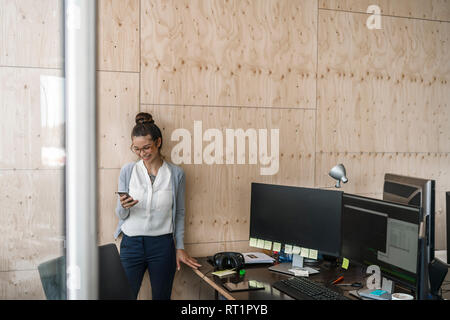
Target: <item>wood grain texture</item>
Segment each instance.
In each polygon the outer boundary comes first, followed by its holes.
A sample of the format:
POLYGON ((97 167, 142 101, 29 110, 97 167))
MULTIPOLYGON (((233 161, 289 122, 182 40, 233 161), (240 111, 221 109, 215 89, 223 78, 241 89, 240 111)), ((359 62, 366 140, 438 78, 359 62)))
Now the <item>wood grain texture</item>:
MULTIPOLYGON (((450 222, 446 218, 446 200, 445 191, 441 191, 437 190, 436 192, 435 213, 435 250, 445 250, 447 246, 447 242, 446 241, 447 237, 446 224, 450 222)), ((450 189, 446 189, 448 192, 450 189)))
MULTIPOLYGON (((279 129, 279 171, 273 175, 261 175, 260 171, 261 163, 249 164, 248 157, 244 164, 238 164, 236 160, 231 164, 206 164, 181 164, 186 173, 186 225, 185 242, 192 243, 231 241, 248 239, 251 182, 261 182, 302 186, 314 186, 314 136, 314 110, 249 108, 205 107, 180 107, 143 105, 142 110, 151 113, 162 131, 164 141, 163 152, 170 162, 171 150, 179 141, 170 141, 172 133, 176 128, 184 128, 190 132, 194 141, 194 121, 201 121, 203 132, 211 128, 215 128, 222 132, 225 146, 225 129, 246 129, 279 129)), ((195 150, 192 150, 191 159, 193 159, 195 150)), ((209 144, 205 142, 203 148, 209 144)), ((247 158, 249 152, 246 148, 247 158)))
POLYGON ((42 300, 46 299, 44 291, 40 280, 39 273, 37 269, 33 270, 0 272, 0 299, 5 300, 17 299, 18 300, 42 300))
POLYGON ((119 168, 126 163, 135 159, 135 155, 130 151, 131 141, 131 132, 135 124, 135 117, 139 110, 139 75, 134 73, 104 72, 97 72, 98 112, 98 132, 99 168, 119 168))
POLYGON ((64 31, 63 22, 63 1, 57 0, 43 0, 38 2, 31 0, 2 0, 0 4, 0 66, 20 66, 50 68, 57 68, 61 69, 63 66, 63 41, 62 36, 64 31))
POLYGON ((2 139, 0 141, 0 169, 41 169, 59 167, 64 163, 64 156, 58 153, 64 147, 63 84, 63 78, 60 70, 0 67, 0 112, 2 116, 0 129, 2 139), (52 154, 52 150, 56 150, 54 154, 52 154))
POLYGON ((143 0, 141 12, 142 34, 141 38, 142 44, 141 103, 154 104, 174 104, 232 106, 254 106, 308 108, 315 108, 315 93, 317 6, 316 0, 298 1, 221 1, 217 0, 175 1, 163 1, 143 0))
POLYGON ((448 79, 450 68, 448 52, 450 30, 448 23, 423 21, 385 17, 383 30, 368 30, 365 25, 365 15, 342 12, 321 11, 319 17, 320 24, 319 39, 318 119, 317 135, 318 139, 317 146, 319 151, 346 152, 447 152, 448 138, 447 124, 441 114, 447 111, 447 102, 450 90, 448 79))
POLYGON ((450 178, 448 171, 450 153, 380 153, 376 152, 362 153, 333 152, 329 153, 321 152, 316 154, 316 187, 322 188, 334 186, 335 180, 328 176, 330 169, 337 164, 343 163, 346 168, 347 176, 349 180, 347 184, 343 184, 342 191, 352 193, 383 193, 384 173, 389 173, 436 180, 436 190, 444 191, 448 189, 450 178))
POLYGON ((140 31, 139 0, 98 0, 98 37, 97 41, 98 45, 98 54, 97 67, 99 70, 120 71, 130 71, 139 72, 140 56, 139 47, 140 43, 139 36, 140 31))
POLYGON ((120 239, 116 240, 114 238, 114 233, 118 224, 119 219, 116 215, 115 211, 117 202, 117 195, 114 193, 117 192, 120 169, 98 169, 98 195, 97 197, 98 201, 97 205, 98 209, 97 222, 98 225, 97 230, 98 230, 97 237, 99 245, 102 245, 110 243, 115 243, 120 251, 120 239))
POLYGON ((0 271, 27 270, 36 269, 39 264, 61 255, 63 245, 64 187, 63 182, 64 174, 62 170, 47 170, 43 171, 35 170, 6 171, 2 170, 0 174, 0 190, 4 190, 0 195, 2 206, 0 218, 0 229, 3 239, 0 249, 0 271))
POLYGON ((368 7, 372 5, 376 5, 380 7, 382 15, 389 15, 401 17, 405 17, 423 19, 450 21, 450 1, 446 0, 428 0, 426 1, 420 0, 342 0, 320 0, 319 3, 320 8, 335 10, 342 10, 356 12, 367 12, 368 7))

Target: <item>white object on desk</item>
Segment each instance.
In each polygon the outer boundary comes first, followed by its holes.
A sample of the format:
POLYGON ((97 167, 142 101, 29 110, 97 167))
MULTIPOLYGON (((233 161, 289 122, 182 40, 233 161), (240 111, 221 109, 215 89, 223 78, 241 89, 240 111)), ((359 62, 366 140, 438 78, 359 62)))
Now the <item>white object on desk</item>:
POLYGON ((291 272, 295 275, 293 276, 308 277, 309 275, 309 271, 303 268, 293 268, 291 269, 287 270, 291 272))
POLYGON ((414 297, 411 295, 403 293, 395 293, 393 294, 392 295, 392 300, 414 300, 414 297))
POLYGON ((286 263, 280 263, 269 267, 270 272, 271 271, 278 272, 290 275, 294 275, 295 276, 294 272, 290 271, 290 269, 294 269, 307 271, 309 276, 310 275, 319 273, 319 271, 310 267, 306 267, 300 268, 302 267, 297 267, 288 262, 286 263))
POLYGON ((243 253, 245 264, 249 264, 266 263, 272 263, 276 260, 264 253, 260 252, 251 252, 249 253, 243 253))

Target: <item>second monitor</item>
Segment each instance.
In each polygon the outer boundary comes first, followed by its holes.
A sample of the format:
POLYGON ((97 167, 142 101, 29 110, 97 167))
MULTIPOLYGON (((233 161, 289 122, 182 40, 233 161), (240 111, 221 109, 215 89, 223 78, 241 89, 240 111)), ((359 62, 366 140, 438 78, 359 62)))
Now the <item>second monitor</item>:
POLYGON ((251 202, 250 237, 278 242, 317 250, 326 255, 339 256, 341 247, 341 223, 342 201, 343 192, 339 191, 287 186, 256 183, 251 184, 251 202))

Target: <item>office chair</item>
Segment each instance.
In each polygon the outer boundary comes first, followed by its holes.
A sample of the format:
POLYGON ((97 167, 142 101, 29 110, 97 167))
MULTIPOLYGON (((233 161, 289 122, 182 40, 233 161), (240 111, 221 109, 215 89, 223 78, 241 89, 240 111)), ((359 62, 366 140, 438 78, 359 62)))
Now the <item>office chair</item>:
POLYGON ((64 256, 58 258, 50 260, 39 265, 38 268, 39 273, 44 292, 46 296, 47 300, 66 300, 66 280, 65 276, 66 260, 64 256))
MULTIPOLYGON (((133 294, 121 262, 119 253, 115 244, 108 244, 99 247, 99 300, 130 300, 134 299, 133 294)), ((47 299, 50 300, 63 300, 67 299, 66 292, 66 257, 64 256, 42 263, 38 267, 42 285, 47 299)))

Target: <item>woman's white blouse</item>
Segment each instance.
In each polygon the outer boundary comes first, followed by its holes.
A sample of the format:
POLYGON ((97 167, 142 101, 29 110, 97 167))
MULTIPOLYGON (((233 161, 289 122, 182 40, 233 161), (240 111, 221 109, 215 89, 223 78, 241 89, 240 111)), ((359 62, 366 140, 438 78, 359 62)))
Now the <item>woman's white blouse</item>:
POLYGON ((121 227, 122 231, 128 236, 155 236, 173 233, 172 218, 172 208, 173 202, 172 191, 171 172, 165 160, 159 169, 154 182, 152 185, 149 175, 142 160, 140 160, 134 167, 131 176, 129 186, 129 194, 135 200, 140 201, 130 209, 130 214, 121 227))

